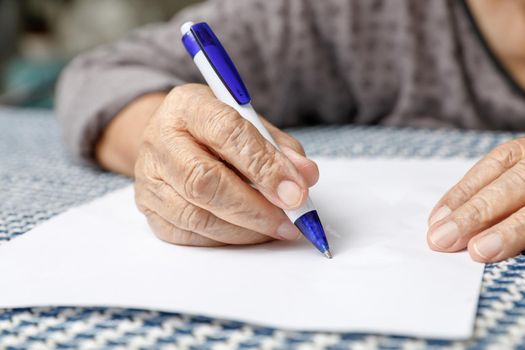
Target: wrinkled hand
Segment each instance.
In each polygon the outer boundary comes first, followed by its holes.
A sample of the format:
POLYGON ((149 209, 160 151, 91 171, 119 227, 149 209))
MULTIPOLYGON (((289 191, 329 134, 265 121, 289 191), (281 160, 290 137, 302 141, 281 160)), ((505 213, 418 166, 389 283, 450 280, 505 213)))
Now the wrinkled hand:
POLYGON ((472 168, 459 183, 449 190, 432 211, 429 221, 430 228, 428 236, 428 242, 431 248, 439 251, 450 252, 458 251, 467 247, 470 254, 473 259, 480 262, 493 262, 517 255, 525 248, 525 138, 520 138, 498 146, 472 168))
POLYGON ((254 126, 239 115, 235 110, 216 99, 208 87, 196 84, 188 84, 172 90, 151 118, 143 136, 143 140, 135 166, 135 197, 138 208, 146 217, 151 228, 160 239, 180 245, 213 246, 228 244, 251 244, 264 242, 273 239, 296 239, 301 234, 280 209, 293 209, 299 207, 306 199, 309 187, 317 182, 318 170, 315 163, 304 157, 304 150, 298 141, 266 122, 266 126, 281 148, 281 153, 262 137, 254 126), (257 189, 253 188, 247 181, 251 181, 257 189))

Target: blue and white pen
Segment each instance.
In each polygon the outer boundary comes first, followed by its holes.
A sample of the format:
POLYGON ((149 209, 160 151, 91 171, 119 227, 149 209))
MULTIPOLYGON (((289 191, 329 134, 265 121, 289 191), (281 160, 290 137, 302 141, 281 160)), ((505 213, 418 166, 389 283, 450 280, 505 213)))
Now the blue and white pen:
MULTIPOLYGON (((234 64, 211 28, 207 23, 200 23, 186 22, 181 28, 183 44, 214 94, 219 100, 237 110, 241 116, 252 123, 266 140, 278 149, 280 149, 271 135, 265 127, 251 105, 251 98, 234 64)), ((328 258, 332 257, 323 227, 312 201, 308 198, 305 204, 297 210, 283 210, 289 219, 294 223, 308 240, 321 252, 328 258)))

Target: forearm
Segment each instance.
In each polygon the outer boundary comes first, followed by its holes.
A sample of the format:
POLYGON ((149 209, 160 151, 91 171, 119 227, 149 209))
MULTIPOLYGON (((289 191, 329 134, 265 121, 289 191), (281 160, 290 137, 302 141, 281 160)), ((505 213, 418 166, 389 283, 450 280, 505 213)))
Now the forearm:
POLYGON ((142 133, 151 116, 161 103, 166 95, 166 93, 151 93, 140 97, 135 100, 118 113, 105 129, 99 138, 96 144, 95 153, 97 163, 103 168, 129 176, 133 176, 134 166, 142 139, 142 133))

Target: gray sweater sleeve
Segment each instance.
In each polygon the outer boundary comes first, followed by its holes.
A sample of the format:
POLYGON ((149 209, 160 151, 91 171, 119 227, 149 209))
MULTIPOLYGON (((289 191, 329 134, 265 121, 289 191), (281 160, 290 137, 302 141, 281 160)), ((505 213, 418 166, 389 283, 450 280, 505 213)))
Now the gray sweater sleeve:
POLYGON ((525 126, 525 91, 512 81, 485 44, 465 1, 373 0, 211 0, 181 12, 170 22, 138 30, 116 43, 104 46, 79 56, 65 71, 59 84, 57 100, 58 112, 68 147, 77 158, 92 160, 94 144, 103 129, 118 112, 135 98, 149 92, 168 90, 179 84, 202 81, 200 75, 180 42, 179 26, 187 20, 208 22, 218 34, 237 66, 253 98, 252 102, 258 112, 280 127, 302 124, 335 123, 380 124, 396 126, 523 130, 525 126))
MULTIPOLYGON (((201 77, 180 41, 180 25, 188 20, 208 22, 218 34, 237 65, 254 99, 255 108, 278 125, 292 125, 298 123, 297 110, 305 107, 308 93, 303 87, 312 86, 304 81, 313 75, 326 73, 326 68, 316 67, 323 57, 316 58, 321 38, 309 32, 315 31, 312 14, 307 13, 308 6, 304 1, 288 0, 267 1, 263 0, 218 0, 203 3, 180 12, 169 22, 136 30, 127 37, 115 43, 103 46, 79 56, 66 68, 58 84, 57 97, 57 110, 68 149, 77 158, 92 162, 94 145, 102 130, 121 109, 138 97, 149 92, 166 91, 177 85, 187 82, 201 82, 201 77), (294 56, 307 54, 311 57, 308 64, 295 65, 294 56), (297 35, 303 36, 300 46, 290 39, 297 35)), ((329 84, 336 84, 337 79, 332 79, 329 84)))

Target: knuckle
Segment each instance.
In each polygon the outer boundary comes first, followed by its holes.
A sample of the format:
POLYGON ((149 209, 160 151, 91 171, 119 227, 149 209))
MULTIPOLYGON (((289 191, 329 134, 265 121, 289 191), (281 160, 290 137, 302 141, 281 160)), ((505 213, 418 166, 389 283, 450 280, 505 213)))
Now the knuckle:
POLYGON ((134 166, 134 173, 135 179, 142 179, 146 177, 146 174, 150 173, 152 168, 152 162, 153 164, 152 157, 149 151, 145 147, 141 147, 137 156, 134 166))
POLYGON ((188 90, 188 85, 186 84, 181 84, 183 85, 178 85, 176 86, 172 89, 171 90, 168 95, 169 98, 175 98, 175 99, 179 98, 184 95, 185 95, 188 90))
POLYGON ((199 84, 183 84, 172 89, 165 100, 163 111, 165 111, 163 120, 167 121, 166 125, 171 125, 179 120, 181 127, 187 127, 184 121, 189 116, 188 111, 191 111, 195 113, 202 113, 203 109, 208 105, 210 100, 214 100, 213 96, 209 87, 199 84))
POLYGON ((471 187, 472 186, 467 185, 468 182, 466 181, 461 181, 456 185, 455 189, 454 193, 455 191, 456 196, 464 198, 469 196, 471 187))
MULTIPOLYGON (((454 200, 461 201, 459 202, 464 201, 471 197, 475 192, 476 194, 476 187, 472 181, 470 180, 462 180, 456 185, 454 190, 450 197, 449 195, 449 200, 453 201, 454 200)), ((453 204, 455 203, 450 203, 453 204)))
POLYGON ((142 195, 146 204, 154 200, 163 201, 166 199, 168 193, 170 193, 170 187, 164 180, 159 177, 155 175, 150 175, 138 181, 143 183, 141 191, 136 191, 136 195, 142 195))
POLYGON ((192 240, 192 237, 193 233, 189 231, 183 230, 177 227, 173 226, 171 226, 168 233, 168 241, 174 244, 181 245, 190 245, 192 240))
POLYGON ((177 245, 190 246, 220 246, 225 244, 217 242, 207 238, 199 235, 193 232, 176 227, 171 227, 169 235, 169 242, 177 245))
POLYGON ((192 83, 189 83, 185 84, 179 85, 175 87, 170 91, 169 95, 175 98, 192 95, 199 94, 206 94, 209 89, 203 85, 202 84, 192 83))
MULTIPOLYGON (((160 216, 154 211, 150 209, 146 206, 142 206, 140 209, 147 219, 148 224, 152 231, 158 239, 171 243, 179 245, 195 245, 195 235, 191 229, 185 230, 174 225, 160 216)), ((197 225, 197 217, 193 218, 193 216, 190 212, 188 220, 192 221, 190 225, 197 225)))
POLYGON ((473 226, 477 226, 486 224, 489 222, 492 215, 492 208, 489 201, 485 197, 481 196, 474 196, 469 202, 465 203, 464 208, 460 212, 455 215, 455 219, 458 223, 468 227, 473 226))
POLYGON ((224 144, 228 147, 238 150, 242 154, 249 153, 253 147, 256 143, 250 130, 250 125, 248 121, 242 120, 236 120, 235 122, 230 124, 231 128, 227 129, 227 133, 225 136, 224 144))
POLYGON ((252 154, 247 165, 247 170, 252 176, 255 182, 259 184, 267 182, 280 168, 279 164, 277 152, 273 149, 261 149, 252 153, 252 154))
POLYGON ((179 216, 177 219, 181 227, 190 231, 196 232, 200 232, 205 231, 212 225, 212 216, 207 213, 202 209, 190 203, 186 203, 186 204, 179 212, 179 216))
POLYGON ((257 134, 256 130, 251 123, 239 116, 237 112, 229 106, 220 103, 216 108, 209 120, 207 134, 209 139, 208 142, 212 147, 222 153, 230 153, 251 155, 252 149, 260 148, 262 144, 261 137, 257 134))
POLYGON ((189 165, 184 184, 184 191, 186 199, 190 201, 205 204, 211 204, 217 200, 223 179, 223 170, 221 163, 213 163, 206 161, 196 160, 192 160, 189 165))
POLYGON ((236 111, 233 108, 218 102, 211 102, 209 108, 213 111, 209 117, 208 130, 209 138, 210 143, 217 148, 221 148, 224 146, 237 146, 239 142, 247 137, 248 122, 238 116, 236 111))
POLYGON ((149 207, 147 204, 142 201, 138 199, 136 201, 136 205, 138 209, 148 220, 153 219, 156 215, 149 207))
POLYGON ((511 225, 514 229, 515 231, 519 231, 523 232, 525 229, 525 211, 521 210, 512 215, 512 225, 511 225))
POLYGON ((513 167, 508 171, 510 171, 512 175, 511 177, 511 181, 516 185, 522 186, 525 182, 525 163, 524 161, 520 161, 513 167))
POLYGON ((524 154, 524 140, 517 139, 508 142, 496 147, 493 151, 489 153, 488 158, 495 163, 498 167, 506 169, 510 167, 515 164, 523 158, 524 154))
POLYGON ((140 151, 134 166, 134 175, 136 181, 140 180, 146 183, 158 180, 162 167, 162 163, 158 159, 157 155, 149 148, 145 149, 144 146, 140 151))
POLYGON ((162 219, 154 212, 147 210, 144 213, 147 219, 149 225, 156 237, 161 240, 170 243, 183 245, 188 243, 191 238, 191 232, 186 231, 182 230, 162 219))
POLYGON ((170 241, 170 231, 171 227, 164 222, 156 213, 146 208, 142 212, 145 216, 149 226, 157 238, 166 241, 170 241))

